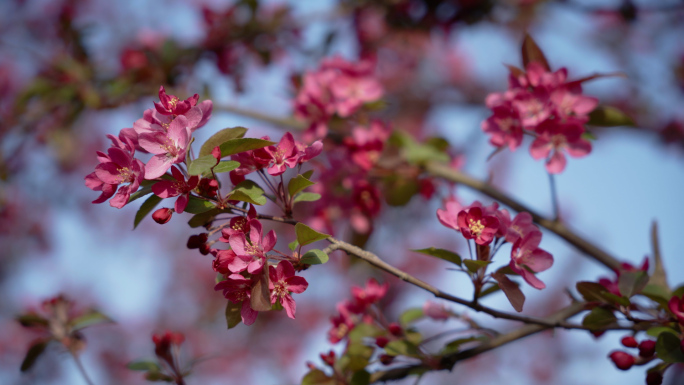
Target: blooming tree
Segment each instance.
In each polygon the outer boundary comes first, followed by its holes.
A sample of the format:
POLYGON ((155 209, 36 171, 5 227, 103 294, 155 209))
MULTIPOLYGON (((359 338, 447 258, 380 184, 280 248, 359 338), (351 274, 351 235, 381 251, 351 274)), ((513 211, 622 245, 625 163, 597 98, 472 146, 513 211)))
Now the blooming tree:
MULTIPOLYGON (((459 363, 546 330, 565 329, 599 338, 605 333, 621 333, 621 342, 604 360, 621 371, 647 365, 645 383, 655 385, 684 361, 684 286, 672 287, 667 282, 656 222, 652 225, 650 254, 639 268, 612 255, 603 246, 573 230, 560 203, 554 182, 582 158, 600 152, 594 130, 635 125, 625 106, 615 107, 582 88, 600 80, 628 77, 620 72, 580 76, 564 67, 552 67, 541 47, 529 33, 522 33, 519 54, 505 66, 509 82, 479 96, 486 111, 477 134, 489 141, 492 161, 529 144, 529 157, 544 161, 543 173, 548 174, 553 216, 545 216, 495 185, 490 178, 469 176, 464 170, 464 152, 442 137, 429 135, 411 98, 420 55, 428 51, 425 30, 457 30, 462 22, 478 22, 496 6, 464 2, 449 12, 450 2, 408 1, 386 2, 340 1, 341 17, 352 19, 359 51, 354 59, 323 53, 308 70, 291 75, 290 116, 282 118, 263 108, 246 109, 221 105, 198 87, 180 87, 177 73, 204 55, 241 91, 248 64, 269 65, 298 43, 299 25, 287 7, 268 7, 255 1, 238 1, 223 12, 203 7, 206 40, 184 50, 171 42, 148 41, 121 51, 121 73, 106 81, 93 75, 95 60, 76 48, 83 42, 66 34, 71 61, 61 58, 40 80, 69 88, 78 96, 78 105, 65 104, 63 114, 35 114, 40 120, 63 119, 86 108, 107 108, 131 102, 121 89, 145 86, 140 96, 157 89, 157 98, 115 135, 106 134, 111 144, 88 155, 84 185, 96 193, 91 203, 135 208, 133 227, 152 221, 164 226, 153 229, 155 237, 176 237, 172 226, 182 220, 187 249, 203 258, 200 284, 210 288, 208 296, 223 308, 225 328, 213 332, 234 335, 241 330, 274 330, 278 336, 291 333, 293 323, 310 332, 313 302, 296 302, 324 291, 328 265, 342 262, 371 269, 372 277, 338 291, 351 293, 328 313, 327 350, 320 353, 320 363, 307 362, 300 384, 365 384, 424 377, 453 369, 459 363), (469 287, 473 294, 441 289, 440 281, 420 272, 420 266, 392 262, 393 247, 373 247, 370 241, 381 229, 383 216, 396 209, 404 223, 412 221, 411 202, 419 201, 430 222, 463 247, 456 251, 410 228, 399 228, 390 239, 415 238, 422 248, 410 250, 410 258, 428 263, 469 287), (608 276, 566 284, 544 277, 560 258, 547 236, 556 237, 606 269, 608 276), (217 111, 227 111, 270 123, 282 130, 276 140, 241 126, 220 129, 215 123, 217 111), (530 314, 525 290, 544 294, 566 288, 565 298, 549 300, 564 304, 544 313, 530 314), (421 290, 421 306, 408 306, 400 300, 392 313, 385 305, 409 286, 421 290), (474 312, 515 323, 515 329, 499 330, 469 316, 474 312), (462 197, 461 185, 475 191, 483 202, 462 197), (423 325, 458 325, 441 333, 423 325), (502 306, 490 304, 497 296, 508 301, 502 306), (180 96, 189 88, 193 96, 180 96)), ((70 353, 87 383, 93 383, 80 355, 86 347, 82 328, 115 322, 103 313, 60 295, 16 316, 18 323, 40 335, 29 343, 20 370, 29 373, 39 367, 48 346, 70 353)), ((127 370, 143 372, 143 380, 190 384, 205 355, 186 347, 199 340, 170 330, 153 334, 154 358, 126 360, 127 370)), ((39 94, 45 111, 52 111, 51 87, 39 91, 29 89, 8 116, 30 107, 31 92, 39 94)), ((59 14, 61 32, 79 32, 72 24, 75 6, 67 1, 59 14)), ((624 7, 618 13, 625 23, 635 9, 624 7)), ((670 125, 661 134, 683 133, 670 125)), ((454 87, 468 93, 468 83, 463 81, 454 87)), ((114 209, 107 218, 127 215, 114 209)), ((259 335, 247 334, 246 347, 259 335)), ((22 126, 18 116, 8 127, 22 126)))

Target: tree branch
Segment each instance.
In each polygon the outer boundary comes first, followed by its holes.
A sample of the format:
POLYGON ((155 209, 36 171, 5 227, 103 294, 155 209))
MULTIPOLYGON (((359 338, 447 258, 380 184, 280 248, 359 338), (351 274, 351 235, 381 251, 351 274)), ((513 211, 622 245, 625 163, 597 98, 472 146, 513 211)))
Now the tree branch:
POLYGON ((575 247, 580 251, 611 269, 619 269, 620 263, 617 259, 589 241, 583 238, 569 229, 561 222, 552 220, 545 217, 514 199, 495 187, 485 182, 476 179, 450 167, 448 165, 434 162, 430 162, 424 167, 430 175, 460 184, 465 185, 486 195, 496 200, 518 212, 526 211, 530 213, 536 223, 559 236, 575 247))

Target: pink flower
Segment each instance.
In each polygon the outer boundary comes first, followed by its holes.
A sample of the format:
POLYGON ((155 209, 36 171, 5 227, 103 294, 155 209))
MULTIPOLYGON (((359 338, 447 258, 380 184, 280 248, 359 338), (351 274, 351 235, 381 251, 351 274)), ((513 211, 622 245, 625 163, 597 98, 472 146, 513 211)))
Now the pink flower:
MULTIPOLYGON (((266 154, 262 151, 261 154, 264 158, 257 156, 257 151, 246 151, 231 156, 231 159, 240 163, 239 167, 231 172, 230 174, 243 176, 262 169, 268 166, 271 160, 270 155, 266 154)), ((259 139, 270 140, 269 136, 264 136, 259 139)))
POLYGON ((379 158, 385 143, 389 137, 390 132, 387 126, 377 121, 373 121, 369 128, 361 126, 353 128, 351 137, 344 138, 344 144, 353 162, 359 166, 364 170, 370 170, 375 164, 379 158))
MULTIPOLYGON (((137 191, 143 179, 144 164, 139 160, 134 158, 132 146, 130 143, 126 145, 121 144, 122 147, 113 147, 109 148, 107 154, 98 152, 98 159, 101 163, 96 167, 94 172, 85 177, 85 183, 87 187, 95 191, 100 191, 103 193, 92 203, 101 203, 114 196, 110 203, 111 207, 121 208, 128 203, 129 198, 132 193, 137 191), (122 184, 128 184, 123 186, 118 187, 122 184)), ((114 137, 111 137, 112 140, 117 144, 114 137)))
POLYGON ((446 210, 442 209, 437 209, 437 217, 441 224, 447 227, 460 231, 460 227, 457 220, 459 212, 462 211, 463 207, 456 199, 455 197, 451 197, 444 202, 446 210))
POLYGON ((247 234, 250 232, 250 221, 258 216, 257 215, 256 210, 254 206, 250 204, 250 208, 248 212, 247 216, 238 216, 231 218, 228 228, 224 228, 221 232, 222 236, 218 239, 222 242, 228 243, 231 236, 238 233, 247 234))
POLYGON ((523 137, 523 131, 517 108, 515 110, 509 102, 501 105, 496 106, 492 109, 493 115, 486 120, 482 122, 481 127, 484 132, 490 136, 490 143, 496 147, 500 147, 508 145, 509 149, 513 151, 521 145, 523 137))
POLYGON ((547 171, 552 174, 556 174, 560 173, 564 170, 567 161, 563 152, 566 151, 572 156, 577 158, 588 155, 591 151, 591 143, 581 137, 585 130, 577 122, 559 123, 549 121, 539 127, 540 134, 535 141, 531 144, 530 153, 534 159, 538 159, 547 158, 546 167, 547 171))
POLYGON ((250 307, 250 299, 253 281, 239 274, 232 274, 227 277, 227 279, 216 284, 214 290, 218 291, 222 290, 225 298, 236 304, 242 303, 241 314, 242 322, 246 325, 251 325, 256 319, 259 313, 250 307))
POLYGON ((680 324, 684 324, 684 301, 681 297, 673 296, 668 303, 668 307, 671 312, 675 315, 680 324))
POLYGON ((281 305, 285 308, 288 317, 294 319, 296 310, 296 305, 290 293, 294 293, 299 294, 305 291, 308 286, 307 281, 302 277, 295 275, 295 271, 293 265, 288 261, 280 261, 276 268, 269 266, 269 288, 271 292, 271 303, 274 304, 279 301, 281 305))
POLYGON ((249 222, 250 230, 249 237, 251 241, 248 242, 244 233, 237 233, 230 236, 229 242, 232 249, 238 257, 234 262, 235 271, 240 272, 246 269, 251 274, 259 274, 262 270, 265 263, 265 253, 269 251, 275 246, 277 239, 275 232, 272 229, 262 240, 262 225, 258 220, 253 219, 249 222))
POLYGON ((187 119, 183 116, 177 116, 169 126, 168 132, 164 133, 160 132, 146 133, 140 135, 139 140, 140 146, 150 153, 155 154, 145 166, 145 179, 154 179, 160 177, 170 168, 172 164, 180 163, 185 160, 187 147, 189 142, 189 136, 187 128, 187 119))
POLYGON ((282 174, 286 171, 287 167, 294 168, 298 163, 299 156, 300 156, 293 137, 291 133, 287 132, 280 140, 277 146, 271 146, 261 149, 255 151, 255 156, 263 159, 268 162, 269 166, 266 171, 273 176, 277 176, 282 174))
POLYGON ((446 307, 443 303, 439 303, 431 301, 426 301, 423 306, 423 313, 428 317, 434 320, 440 320, 444 321, 450 318, 452 314, 446 307))
POLYGON ((467 239, 474 239, 477 244, 482 245, 490 244, 499 229, 500 222, 495 216, 485 215, 482 208, 478 207, 472 207, 468 209, 460 211, 457 217, 457 222, 459 229, 464 237, 467 239))
POLYGON ((365 288, 362 288, 355 286, 351 289, 353 300, 349 305, 348 308, 351 312, 359 314, 364 312, 367 308, 381 299, 386 295, 388 288, 387 282, 381 285, 374 278, 370 278, 367 282, 365 288))
POLYGON ((553 258, 551 254, 539 248, 538 247, 541 241, 542 236, 541 232, 532 232, 515 242, 512 249, 510 266, 512 270, 521 275, 525 281, 533 287, 540 290, 546 287, 544 283, 536 277, 533 273, 541 272, 550 268, 553 263, 553 258))
POLYGON ((160 86, 159 95, 160 103, 155 102, 154 104, 157 111, 163 115, 183 115, 196 105, 199 98, 199 94, 195 94, 191 97, 182 101, 174 95, 167 95, 164 86, 160 86))
POLYGON ((514 243, 518 240, 526 235, 531 232, 535 231, 539 231, 538 227, 533 224, 533 219, 530 213, 524 212, 519 212, 510 224, 505 237, 507 242, 514 243))
POLYGON ((337 316, 331 317, 332 328, 328 331, 328 338, 330 342, 334 344, 344 339, 347 335, 354 327, 355 323, 348 309, 348 302, 346 301, 337 304, 337 308, 339 313, 337 316))
POLYGON ((187 205, 189 200, 189 193, 196 188, 199 183, 199 176, 191 176, 186 183, 185 177, 181 171, 177 168, 172 166, 171 169, 172 175, 175 181, 163 180, 154 184, 152 188, 153 193, 162 198, 167 198, 179 196, 175 204, 175 211, 178 213, 182 213, 187 205))

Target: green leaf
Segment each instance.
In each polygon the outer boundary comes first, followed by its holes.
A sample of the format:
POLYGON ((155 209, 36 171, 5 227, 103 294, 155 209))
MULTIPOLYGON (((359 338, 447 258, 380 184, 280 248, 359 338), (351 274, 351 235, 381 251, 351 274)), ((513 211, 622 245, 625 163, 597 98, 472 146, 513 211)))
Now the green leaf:
POLYGON ((626 299, 615 295, 609 292, 603 285, 594 282, 582 281, 575 284, 578 291, 587 302, 600 302, 608 304, 613 304, 617 303, 625 306, 629 306, 630 302, 626 299))
POLYGON ((225 316, 227 325, 227 329, 231 329, 241 323, 241 313, 242 303, 236 304, 228 300, 225 311, 225 316))
POLYGON ((216 208, 205 212, 194 215, 188 222, 188 223, 191 228, 195 228, 204 226, 212 222, 216 216, 221 213, 230 212, 230 209, 220 209, 216 208))
POLYGON ((477 337, 473 336, 473 337, 462 338, 452 341, 445 345, 440 352, 440 355, 455 353, 459 351, 461 345, 471 342, 477 341, 481 341, 485 338, 481 337, 477 337))
POLYGON ((436 257, 455 264, 461 266, 462 264, 462 260, 459 254, 448 250, 432 247, 421 249, 413 249, 412 251, 436 257))
POLYGON ((551 71, 549 64, 544 54, 540 48, 530 35, 526 33, 524 37, 521 49, 522 55, 523 65, 526 69, 529 63, 536 62, 542 65, 547 71, 551 71))
POLYGON ((43 340, 39 340, 31 345, 28 350, 22 363, 20 369, 22 373, 30 369, 35 363, 37 359, 44 351, 48 343, 48 341, 43 340))
POLYGON ((412 197, 419 192, 419 186, 418 182, 415 178, 411 178, 395 175, 391 175, 383 180, 383 196, 388 205, 393 206, 403 206, 409 203, 412 197))
POLYGON ((472 273, 477 273, 478 270, 490 264, 492 262, 490 261, 474 260, 468 259, 464 259, 463 262, 468 270, 472 273))
POLYGON ((361 343, 365 338, 372 337, 376 337, 384 334, 384 331, 377 326, 372 324, 363 323, 359 323, 350 331, 348 337, 349 341, 356 343, 361 343))
POLYGON ((312 175, 313 175, 314 171, 313 169, 307 171, 302 174, 301 175, 305 177, 305 178, 310 180, 312 175))
POLYGON ((654 301, 657 302, 665 308, 667 308, 669 300, 672 296, 669 290, 665 287, 658 285, 650 284, 650 283, 644 287, 640 294, 645 296, 654 301))
POLYGON ((311 265, 322 264, 326 263, 329 259, 329 257, 326 253, 318 249, 314 249, 307 252, 303 255, 301 259, 301 263, 311 265))
POLYGON ((582 320, 582 325, 588 328, 593 329, 600 329, 615 324, 617 320, 613 312, 600 307, 596 307, 582 320))
POLYGON ((240 167, 240 163, 236 161, 228 160, 230 161, 223 161, 219 162, 219 164, 214 167, 213 171, 215 174, 229 172, 234 170, 239 167, 240 167))
POLYGON ((642 289, 646 286, 649 280, 648 274, 644 271, 623 271, 620 275, 618 282, 618 287, 620 292, 624 297, 629 298, 636 294, 640 293, 642 289))
POLYGON ((668 332, 664 332, 659 334, 656 344, 656 355, 666 363, 679 363, 684 362, 684 354, 681 349, 681 341, 676 335, 668 332))
POLYGON ((216 207, 214 203, 191 195, 190 194, 188 203, 184 211, 193 214, 200 214, 206 212, 215 208, 216 207))
POLYGON ((386 354, 394 356, 401 355, 412 357, 416 357, 420 356, 420 352, 417 346, 405 340, 396 340, 389 342, 385 347, 386 354))
POLYGON ((134 230, 144 218, 145 218, 163 199, 155 195, 151 195, 140 207, 135 216, 134 221, 134 230))
POLYGON ((191 162, 188 168, 188 175, 199 175, 210 172, 211 168, 215 166, 217 162, 215 158, 211 155, 207 155, 198 158, 191 162))
POLYGON ((322 240, 327 239, 330 235, 318 232, 306 225, 300 222, 295 225, 296 238, 300 245, 303 246, 322 240))
POLYGON ((288 245, 288 247, 291 251, 295 251, 298 248, 299 244, 296 240, 292 242, 291 241, 288 245))
POLYGON ((509 279, 506 275, 499 273, 492 273, 491 276, 498 282, 499 286, 506 296, 509 301, 513 307, 517 312, 521 312, 525 301, 525 297, 520 289, 518 284, 509 279))
POLYGON ((657 222, 652 222, 651 235, 652 252, 654 260, 654 271, 649 281, 649 285, 654 285, 661 288, 666 295, 668 301, 671 296, 670 289, 667 280, 666 274, 662 260, 659 243, 657 222))
POLYGON ((200 148, 199 157, 210 155, 213 149, 217 146, 219 146, 225 142, 234 139, 242 138, 248 130, 243 127, 235 127, 233 128, 226 128, 217 132, 208 139, 200 148))
POLYGON ((27 314, 19 316, 15 318, 22 326, 27 327, 46 327, 49 325, 49 321, 41 316, 34 314, 27 314))
POLYGON ((328 376, 322 371, 318 369, 315 369, 310 371, 306 374, 302 380, 301 385, 335 385, 337 382, 332 378, 328 376))
POLYGON ((225 157, 231 155, 237 154, 243 152, 257 149, 276 144, 273 142, 261 139, 251 138, 240 138, 238 139, 232 139, 225 142, 220 145, 221 157, 225 157))
POLYGON ((147 361, 141 360, 139 361, 134 361, 127 364, 127 368, 131 370, 140 371, 148 371, 157 372, 161 370, 160 366, 156 362, 152 361, 147 361))
POLYGON ((70 321, 70 324, 73 330, 75 331, 91 326, 104 323, 114 323, 114 321, 105 315, 97 311, 92 311, 70 321))
POLYGON ((437 148, 429 144, 418 144, 410 134, 399 131, 394 131, 389 140, 392 143, 400 147, 402 150, 403 157, 410 163, 417 165, 422 165, 430 161, 445 162, 449 162, 449 155, 437 148))
POLYGON ((646 334, 653 337, 658 338, 661 333, 672 333, 676 335, 677 331, 669 327, 663 326, 656 326, 658 327, 653 327, 647 330, 646 334))
POLYGON ((369 365, 369 361, 374 351, 373 347, 368 346, 358 343, 353 343, 348 345, 347 352, 348 361, 346 363, 346 369, 350 371, 355 371, 362 370, 369 365))
POLYGON ((298 175, 291 179, 288 183, 288 191, 291 197, 293 196, 309 186, 316 184, 309 180, 302 175, 298 175))
POLYGON ((604 127, 629 126, 634 126, 635 124, 631 117, 630 117, 615 107, 605 106, 599 106, 589 113, 589 118, 588 125, 604 127))
POLYGON ((303 192, 299 194, 294 198, 293 203, 302 202, 311 202, 319 200, 321 198, 321 194, 308 192, 303 192))
POLYGON ((229 198, 232 200, 237 200, 250 203, 257 205, 264 205, 266 202, 266 198, 264 195, 264 191, 258 184, 250 180, 246 180, 235 186, 234 190, 230 193, 229 198))
POLYGON ((349 384, 352 385, 366 385, 370 384, 370 373, 364 369, 358 371, 354 373, 349 384))
POLYGON ((405 311, 400 315, 399 320, 400 323, 403 328, 407 328, 411 324, 416 321, 424 317, 424 313, 422 308, 412 308, 405 311))

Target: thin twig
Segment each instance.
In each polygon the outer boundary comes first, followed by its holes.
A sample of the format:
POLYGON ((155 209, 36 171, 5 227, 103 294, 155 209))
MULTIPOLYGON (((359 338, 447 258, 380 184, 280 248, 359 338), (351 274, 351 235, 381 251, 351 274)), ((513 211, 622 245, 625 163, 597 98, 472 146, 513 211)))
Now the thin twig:
POLYGON ((554 174, 548 173, 549 179, 550 189, 554 219, 554 221, 559 221, 560 217, 560 212, 558 199, 556 186, 554 174))
POLYGON ((80 359, 76 353, 70 349, 68 349, 75 361, 78 369, 81 374, 88 385, 93 385, 93 383, 90 379, 80 359))

